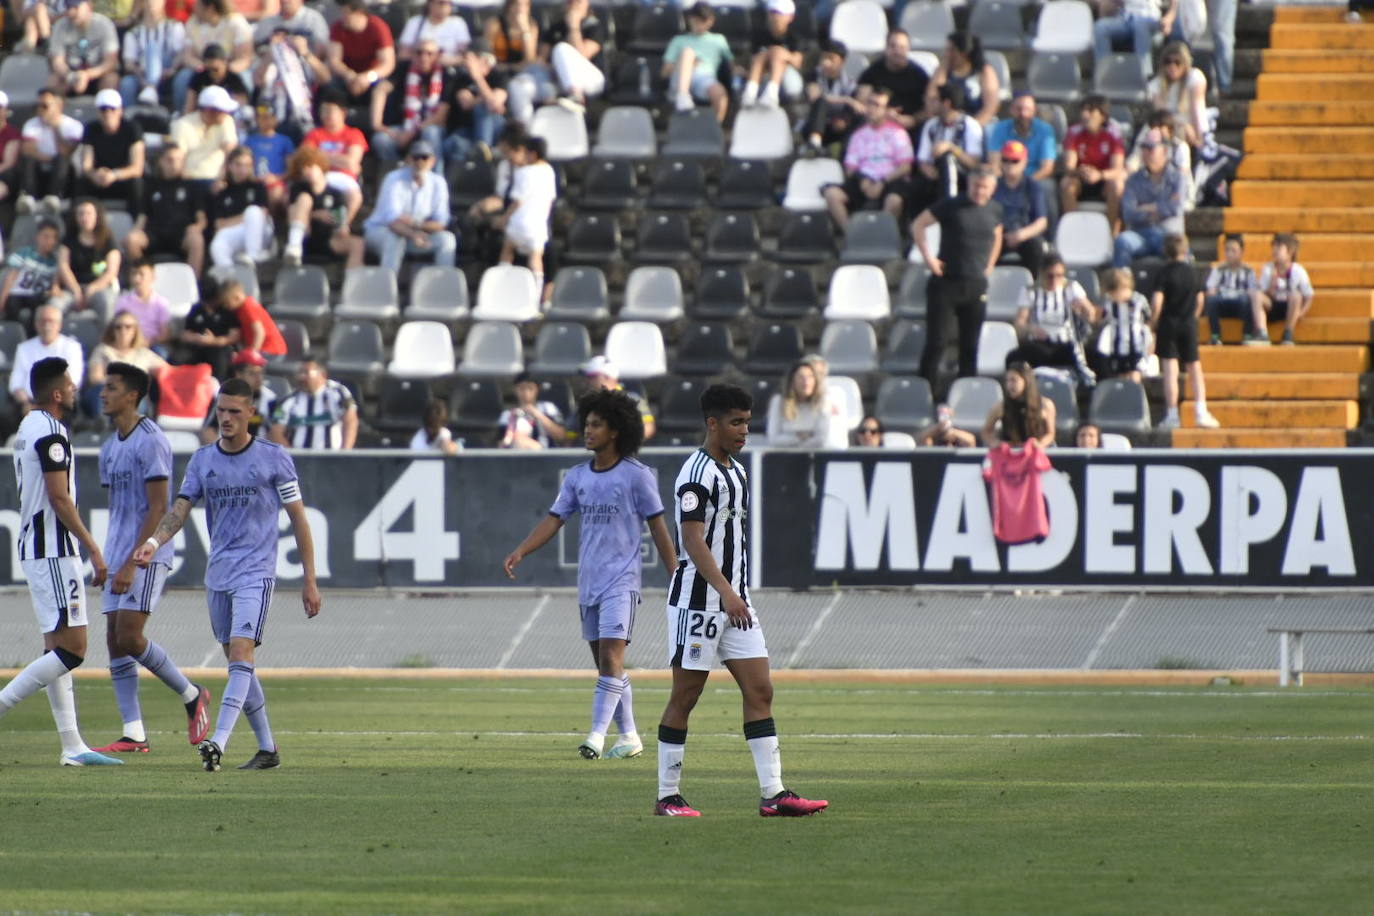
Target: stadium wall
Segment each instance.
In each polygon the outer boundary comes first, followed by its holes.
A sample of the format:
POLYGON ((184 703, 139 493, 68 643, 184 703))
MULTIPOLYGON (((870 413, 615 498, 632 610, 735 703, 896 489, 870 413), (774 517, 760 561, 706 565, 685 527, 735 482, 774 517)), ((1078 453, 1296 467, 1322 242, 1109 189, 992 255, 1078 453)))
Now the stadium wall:
MULTIPOLYGON (((995 541, 980 451, 808 452, 757 450, 746 454, 751 480, 752 585, 796 589, 845 585, 975 588, 1180 588, 1201 590, 1367 588, 1374 584, 1374 490, 1369 451, 1054 452, 1055 470, 1043 476, 1051 517, 1051 535, 1041 543, 1008 547, 995 541)), ((501 559, 546 512, 575 453, 468 452, 451 459, 418 458, 393 451, 303 454, 295 457, 317 543, 319 583, 324 587, 431 589, 507 586, 501 559)), ((574 519, 550 546, 526 559, 519 569, 521 586, 564 587, 576 584, 577 523, 574 519)), ((203 580, 206 537, 204 512, 198 508, 178 540, 172 586, 194 587, 203 580)), ((108 524, 93 451, 77 458, 80 509, 99 540, 108 524)), ((0 528, 11 549, 0 551, 0 583, 21 584, 16 548, 20 515, 10 507, 0 511, 0 528)), ((652 450, 642 456, 658 475, 664 503, 671 506, 671 486, 688 450, 652 450)), ((283 511, 277 575, 287 585, 302 575, 283 511)), ((0 506, 18 506, 13 478, 0 478, 0 506)), ((643 554, 650 578, 655 561, 646 535, 643 554)), ((180 480, 188 456, 178 454, 174 476, 180 480)))

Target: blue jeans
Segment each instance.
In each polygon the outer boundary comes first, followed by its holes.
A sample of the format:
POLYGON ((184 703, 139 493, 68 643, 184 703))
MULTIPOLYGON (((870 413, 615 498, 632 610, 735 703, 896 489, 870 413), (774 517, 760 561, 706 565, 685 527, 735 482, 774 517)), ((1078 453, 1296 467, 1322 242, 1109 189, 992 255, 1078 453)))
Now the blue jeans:
POLYGON ((393 231, 387 226, 375 226, 365 230, 365 241, 368 248, 378 255, 382 265, 391 268, 393 272, 398 272, 406 256, 426 257, 431 255, 436 265, 450 267, 455 266, 457 250, 457 236, 451 231, 443 230, 429 234, 430 244, 429 248, 420 248, 393 231))
POLYGON ((485 105, 478 105, 472 110, 473 122, 471 126, 460 128, 445 138, 443 146, 443 155, 447 162, 462 161, 479 141, 491 147, 495 145, 496 139, 505 125, 505 118, 489 111, 485 105))
POLYGON ((1165 233, 1160 226, 1150 226, 1135 230, 1123 230, 1114 241, 1113 267, 1129 267, 1135 257, 1162 256, 1165 233))
MULTIPOLYGON (((379 131, 370 136, 371 151, 377 159, 380 167, 379 173, 384 174, 393 169, 404 151, 399 148, 390 134, 379 131)), ((431 125, 421 129, 418 139, 425 141, 435 149, 436 157, 435 169, 440 175, 444 174, 445 160, 445 146, 443 128, 438 125, 431 125)))
POLYGON ((1152 71, 1152 44, 1153 34, 1159 29, 1159 20, 1151 18, 1139 17, 1132 15, 1122 16, 1098 19, 1093 28, 1095 61, 1100 61, 1112 53, 1112 45, 1115 40, 1131 38, 1135 55, 1140 59, 1147 75, 1152 71))
POLYGON ((1230 91, 1233 74, 1235 31, 1235 22, 1237 10, 1237 0, 1209 0, 1208 6, 1209 24, 1213 41, 1218 91, 1225 93, 1230 91))

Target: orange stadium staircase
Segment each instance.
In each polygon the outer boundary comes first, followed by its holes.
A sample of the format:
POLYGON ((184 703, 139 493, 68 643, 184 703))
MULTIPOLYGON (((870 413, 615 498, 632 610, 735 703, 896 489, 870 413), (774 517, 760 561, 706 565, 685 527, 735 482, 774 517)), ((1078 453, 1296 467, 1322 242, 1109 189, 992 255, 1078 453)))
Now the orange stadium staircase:
MULTIPOLYGON (((1374 146, 1374 24, 1346 24, 1344 7, 1281 7, 1276 9, 1242 140, 1245 156, 1232 187, 1232 205, 1223 212, 1223 230, 1245 235, 1247 259, 1257 269, 1268 256, 1272 232, 1289 231, 1299 234, 1299 258, 1315 286, 1314 307, 1296 331, 1297 347, 1240 347, 1241 321, 1223 320, 1223 347, 1201 347, 1210 409, 1223 426, 1216 430, 1188 428, 1193 416, 1190 403, 1181 412, 1185 427, 1172 434, 1175 447, 1342 447, 1360 423, 1361 376, 1370 369, 1371 320, 1374 316, 1374 146)), ((1282 323, 1270 323, 1271 339, 1280 340, 1282 323)))

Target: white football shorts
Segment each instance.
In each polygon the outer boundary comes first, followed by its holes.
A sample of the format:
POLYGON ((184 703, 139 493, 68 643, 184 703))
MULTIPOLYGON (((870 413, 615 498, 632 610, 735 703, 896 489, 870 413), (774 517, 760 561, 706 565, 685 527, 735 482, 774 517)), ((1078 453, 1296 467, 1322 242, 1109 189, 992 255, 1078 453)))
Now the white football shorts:
POLYGON ((63 625, 74 627, 87 625, 84 579, 84 563, 80 556, 21 560, 21 565, 28 583, 33 607, 42 633, 52 633, 63 625))
POLYGON ((717 660, 722 661, 750 658, 768 658, 768 653, 762 631, 753 607, 748 608, 753 625, 748 631, 731 626, 724 611, 700 611, 679 608, 669 605, 667 609, 667 626, 669 665, 691 670, 708 671, 713 669, 717 660))

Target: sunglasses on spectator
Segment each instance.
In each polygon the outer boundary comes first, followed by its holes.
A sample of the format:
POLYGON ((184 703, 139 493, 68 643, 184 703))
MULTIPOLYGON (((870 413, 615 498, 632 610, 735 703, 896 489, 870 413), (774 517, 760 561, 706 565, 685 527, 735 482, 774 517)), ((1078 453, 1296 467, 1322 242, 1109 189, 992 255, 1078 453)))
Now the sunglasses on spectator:
POLYGON ((432 159, 434 157, 428 154, 424 154, 412 154, 409 158, 413 161, 424 161, 432 159))
POLYGON ((859 430, 861 434, 868 435, 881 435, 881 430, 875 427, 861 427, 859 430))

